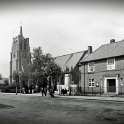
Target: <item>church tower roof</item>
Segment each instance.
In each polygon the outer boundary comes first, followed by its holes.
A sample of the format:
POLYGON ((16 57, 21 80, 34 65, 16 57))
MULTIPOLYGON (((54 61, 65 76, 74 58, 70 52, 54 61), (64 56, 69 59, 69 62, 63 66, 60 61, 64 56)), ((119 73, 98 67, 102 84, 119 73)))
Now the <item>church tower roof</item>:
POLYGON ((20 36, 23 36, 22 26, 20 26, 20 36))

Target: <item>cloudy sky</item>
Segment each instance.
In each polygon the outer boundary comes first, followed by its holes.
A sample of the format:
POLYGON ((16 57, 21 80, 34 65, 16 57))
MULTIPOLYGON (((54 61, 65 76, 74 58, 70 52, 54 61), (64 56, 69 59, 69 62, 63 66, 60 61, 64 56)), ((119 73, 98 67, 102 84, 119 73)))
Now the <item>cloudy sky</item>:
POLYGON ((76 1, 67 0, 67 2, 58 0, 58 2, 54 0, 50 1, 46 0, 46 2, 42 1, 34 0, 36 1, 27 0, 19 2, 11 0, 11 2, 7 1, 0 1, 0 72, 3 76, 8 77, 9 75, 9 69, 10 55, 12 43, 12 38, 18 35, 20 25, 24 26, 23 27, 23 32, 24 36, 30 38, 30 45, 31 49, 35 47, 41 46, 44 51, 50 53, 54 56, 57 56, 74 52, 81 51, 87 49, 87 46, 92 45, 94 50, 100 46, 101 44, 108 43, 111 38, 118 40, 124 39, 124 11, 123 2, 112 2, 112 0, 108 2, 100 2, 92 0, 94 2, 88 1, 89 2, 74 0, 76 1))

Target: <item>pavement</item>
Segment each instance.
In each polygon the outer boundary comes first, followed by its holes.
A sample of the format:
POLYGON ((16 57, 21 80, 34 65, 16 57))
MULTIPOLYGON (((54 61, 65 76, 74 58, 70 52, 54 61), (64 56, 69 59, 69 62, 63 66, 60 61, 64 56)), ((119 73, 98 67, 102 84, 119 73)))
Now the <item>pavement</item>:
POLYGON ((72 98, 79 99, 90 100, 94 100, 107 101, 113 101, 120 102, 124 102, 124 96, 122 97, 115 96, 117 97, 113 96, 115 97, 103 96, 58 96, 56 97, 67 98, 72 98))
MULTIPOLYGON (((124 96, 67 96, 57 95, 56 93, 55 97, 62 98, 67 98, 76 99, 89 100, 94 100, 107 101, 123 102, 124 102, 124 96)), ((42 96, 41 93, 27 94, 22 94, 18 93, 18 95, 27 96, 42 96)), ((0 95, 17 95, 14 93, 0 93, 0 95)))

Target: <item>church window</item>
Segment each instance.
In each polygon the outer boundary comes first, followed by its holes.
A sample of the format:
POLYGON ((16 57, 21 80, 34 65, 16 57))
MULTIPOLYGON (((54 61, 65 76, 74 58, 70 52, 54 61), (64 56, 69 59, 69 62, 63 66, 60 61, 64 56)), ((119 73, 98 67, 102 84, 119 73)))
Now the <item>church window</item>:
POLYGON ((16 56, 14 52, 13 57, 14 59, 16 56))

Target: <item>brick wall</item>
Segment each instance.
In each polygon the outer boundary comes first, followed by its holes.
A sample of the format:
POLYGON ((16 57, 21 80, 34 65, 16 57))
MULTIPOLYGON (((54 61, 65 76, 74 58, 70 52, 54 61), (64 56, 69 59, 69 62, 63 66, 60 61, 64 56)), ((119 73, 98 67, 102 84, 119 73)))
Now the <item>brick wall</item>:
POLYGON ((119 89, 119 93, 124 93, 124 86, 122 86, 122 84, 124 85, 124 57, 119 57, 115 58, 115 70, 112 70, 108 71, 107 68, 107 62, 106 62, 107 60, 106 59, 97 61, 95 61, 95 72, 91 73, 88 73, 88 63, 85 63, 85 67, 83 63, 82 66, 79 67, 81 68, 79 68, 81 72, 81 85, 80 83, 82 90, 83 93, 84 91, 85 90, 85 92, 91 92, 89 91, 94 90, 94 92, 100 92, 98 91, 104 92, 104 81, 105 77, 118 77, 119 84, 118 89, 119 89), (100 85, 97 87, 96 86, 92 88, 93 87, 89 87, 89 78, 94 78, 95 83, 95 85, 98 84, 100 85), (85 86, 85 89, 84 88, 85 86))

